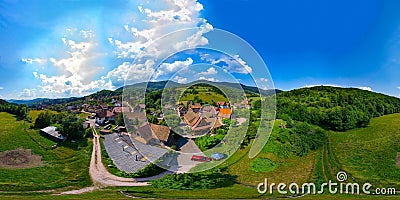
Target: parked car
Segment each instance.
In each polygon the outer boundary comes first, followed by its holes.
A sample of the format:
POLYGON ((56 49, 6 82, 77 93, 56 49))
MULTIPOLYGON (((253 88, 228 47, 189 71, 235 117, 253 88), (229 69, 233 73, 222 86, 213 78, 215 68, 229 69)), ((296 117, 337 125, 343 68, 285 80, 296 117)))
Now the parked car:
POLYGON ((215 160, 221 160, 227 157, 225 154, 221 153, 212 153, 211 156, 212 159, 215 160))
POLYGON ((201 156, 193 155, 191 159, 193 161, 208 162, 212 161, 211 160, 210 158, 203 156, 201 156))

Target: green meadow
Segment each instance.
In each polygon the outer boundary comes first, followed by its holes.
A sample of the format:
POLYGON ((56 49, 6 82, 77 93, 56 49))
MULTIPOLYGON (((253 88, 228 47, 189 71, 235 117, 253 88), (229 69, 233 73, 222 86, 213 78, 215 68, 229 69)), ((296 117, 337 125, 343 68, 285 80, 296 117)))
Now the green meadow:
MULTIPOLYGON (((31 149, 33 154, 42 156, 43 164, 32 168, 18 169, 1 169, 0 184, 0 191, 25 191, 58 189, 67 187, 71 189, 84 187, 92 184, 88 173, 88 169, 92 147, 92 143, 85 140, 79 141, 75 143, 65 142, 54 150, 50 147, 57 143, 41 135, 38 130, 30 128, 31 124, 24 121, 18 121, 13 115, 2 112, 0 114, 0 152, 17 149, 21 147, 25 149, 31 149)), ((37 110, 32 113, 33 118, 38 115, 37 110)))

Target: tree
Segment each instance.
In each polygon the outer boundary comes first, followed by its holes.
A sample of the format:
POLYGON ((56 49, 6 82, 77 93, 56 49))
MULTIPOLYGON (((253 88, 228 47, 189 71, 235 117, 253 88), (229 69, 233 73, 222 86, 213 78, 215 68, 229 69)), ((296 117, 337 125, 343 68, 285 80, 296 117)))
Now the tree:
POLYGON ((82 125, 82 123, 81 121, 76 119, 73 115, 69 116, 62 122, 63 131, 62 133, 70 139, 79 139, 83 138, 85 131, 85 130, 82 125))
POLYGON ((119 125, 123 125, 121 126, 125 125, 124 122, 123 113, 122 112, 118 114, 116 119, 116 123, 119 125))
POLYGON ((45 110, 47 111, 43 112, 40 113, 35 121, 34 127, 37 128, 44 128, 51 125, 52 123, 53 114, 51 113, 49 112, 51 111, 45 110))

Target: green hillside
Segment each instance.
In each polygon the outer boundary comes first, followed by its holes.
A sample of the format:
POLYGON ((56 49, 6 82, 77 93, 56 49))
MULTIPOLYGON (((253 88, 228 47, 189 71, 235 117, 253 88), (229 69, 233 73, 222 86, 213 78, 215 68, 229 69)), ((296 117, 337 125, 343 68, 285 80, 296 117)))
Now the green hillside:
POLYGON ((298 121, 302 121, 318 125, 326 129, 341 131, 349 130, 354 128, 367 126, 371 118, 394 113, 400 112, 400 99, 385 95, 358 89, 352 88, 342 88, 323 86, 308 88, 303 88, 281 93, 277 95, 277 116, 284 119, 288 117, 298 121))
POLYGON ((337 163, 337 166, 346 172, 357 181, 364 182, 371 182, 374 186, 387 187, 392 186, 398 189, 400 186, 400 166, 397 165, 397 155, 400 150, 400 114, 392 114, 372 119, 369 126, 365 128, 360 128, 341 133, 343 132, 333 132, 329 134, 331 150, 335 156, 330 158, 330 163, 337 163))
MULTIPOLYGON (((54 189, 67 187, 71 188, 79 188, 91 185, 91 181, 87 170, 89 165, 91 150, 91 144, 84 140, 78 141, 74 143, 67 141, 63 143, 55 149, 50 148, 56 143, 41 135, 37 129, 30 129, 31 124, 21 120, 17 120, 14 115, 0 111, 0 152, 4 152, 8 150, 15 150, 21 147, 26 150, 30 149, 32 154, 40 156, 43 164, 31 168, 11 169, 6 169, 0 168, 0 191, 21 191, 44 190, 54 189)), ((36 113, 32 113, 33 116, 37 115, 36 113)))

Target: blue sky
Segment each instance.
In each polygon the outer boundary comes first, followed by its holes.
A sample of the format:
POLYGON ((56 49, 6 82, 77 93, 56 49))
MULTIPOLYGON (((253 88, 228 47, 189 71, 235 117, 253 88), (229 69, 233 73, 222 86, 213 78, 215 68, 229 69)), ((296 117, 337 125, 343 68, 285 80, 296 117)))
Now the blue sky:
MULTIPOLYGON (((202 46, 209 31, 218 28, 234 33, 251 44, 264 60, 272 76, 264 79, 272 79, 276 88, 285 90, 314 85, 333 85, 347 87, 358 87, 400 97, 400 22, 399 1, 300 1, 213 0, 151 1, 144 0, 132 1, 79 1, 71 0, 49 1, 39 0, 29 1, 5 0, 0 3, 0 89, 1 98, 15 98, 26 99, 40 97, 57 97, 80 96, 102 89, 114 89, 122 85, 127 74, 131 76, 133 82, 145 81, 151 62, 132 63, 135 58, 155 40, 165 34, 185 28, 197 27, 197 32, 193 34, 192 43, 183 43, 184 46, 202 46)), ((238 70, 237 65, 243 64, 256 74, 261 66, 255 63, 246 55, 232 52, 235 63, 211 53, 212 59, 203 59, 215 63, 214 69, 199 67, 196 72, 197 76, 188 74, 178 75, 177 71, 201 61, 197 55, 181 54, 160 67, 162 77, 169 75, 174 81, 187 82, 197 78, 224 81, 223 71, 230 72, 241 81, 246 82, 250 73, 242 70, 238 70)), ((171 41, 172 43, 183 40, 179 38, 171 41)))

